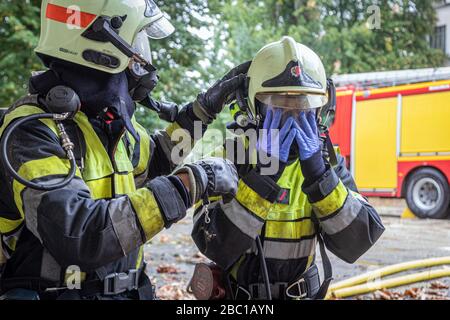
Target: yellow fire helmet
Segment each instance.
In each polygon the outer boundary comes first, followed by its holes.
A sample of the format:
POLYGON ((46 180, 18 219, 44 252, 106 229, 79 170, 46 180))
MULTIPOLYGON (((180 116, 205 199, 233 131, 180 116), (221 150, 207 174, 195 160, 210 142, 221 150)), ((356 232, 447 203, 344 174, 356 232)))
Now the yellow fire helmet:
POLYGON ((149 39, 163 39, 174 32, 174 28, 166 14, 162 12, 152 0, 43 0, 41 10, 41 32, 39 44, 35 51, 47 66, 52 57, 109 73, 120 73, 128 67, 137 74, 154 71, 155 69, 152 65, 149 39))
POLYGON ((248 112, 250 117, 254 119, 261 118, 260 110, 257 110, 257 101, 261 101, 264 105, 273 107, 303 110, 322 108, 328 102, 326 73, 322 62, 318 55, 305 45, 296 42, 293 38, 286 36, 279 41, 271 43, 263 47, 255 56, 248 72, 248 112))

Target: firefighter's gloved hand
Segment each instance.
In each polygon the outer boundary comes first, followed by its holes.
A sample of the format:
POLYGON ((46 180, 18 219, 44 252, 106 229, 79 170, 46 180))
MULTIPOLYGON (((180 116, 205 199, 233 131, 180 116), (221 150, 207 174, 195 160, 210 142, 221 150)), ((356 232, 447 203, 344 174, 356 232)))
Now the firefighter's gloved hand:
POLYGON ((296 136, 297 131, 292 129, 295 122, 293 118, 289 118, 282 127, 283 128, 279 129, 282 116, 282 111, 279 109, 275 109, 274 113, 270 108, 267 112, 257 146, 258 151, 267 154, 268 156, 277 158, 280 162, 286 163, 288 159, 291 146, 296 136))
POLYGON ((299 121, 300 125, 296 124, 297 130, 296 141, 299 147, 300 152, 300 160, 306 160, 313 156, 317 151, 321 150, 321 144, 318 133, 318 129, 316 120, 314 112, 301 112, 299 116, 299 121))
POLYGON ((237 171, 233 163, 227 159, 213 157, 198 161, 192 164, 188 164, 178 170, 173 174, 184 173, 188 173, 190 178, 190 196, 193 201, 192 205, 207 196, 222 196, 225 198, 232 198, 236 195, 238 183, 238 176, 237 171))
POLYGON ((245 84, 246 75, 251 63, 250 60, 234 68, 220 80, 215 83, 212 87, 205 92, 198 95, 196 100, 193 104, 193 111, 196 117, 200 119, 205 124, 210 124, 223 109, 226 103, 232 102, 235 98, 236 91, 245 84))
POLYGON ((309 185, 313 183, 321 177, 325 173, 326 169, 324 160, 322 156, 322 151, 321 142, 319 138, 318 129, 315 114, 312 112, 302 112, 299 117, 300 126, 295 122, 296 132, 296 139, 299 149, 299 156, 303 174, 305 178, 305 184, 309 185))

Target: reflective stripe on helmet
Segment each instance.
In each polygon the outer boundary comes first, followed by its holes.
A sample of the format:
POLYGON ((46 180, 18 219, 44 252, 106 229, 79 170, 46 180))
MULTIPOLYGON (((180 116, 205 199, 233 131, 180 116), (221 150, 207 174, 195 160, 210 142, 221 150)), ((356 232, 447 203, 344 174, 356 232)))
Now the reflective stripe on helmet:
POLYGON ((95 19, 97 16, 93 14, 85 12, 80 11, 76 5, 68 8, 49 3, 46 10, 46 18, 63 23, 74 26, 84 28, 88 27, 95 19))

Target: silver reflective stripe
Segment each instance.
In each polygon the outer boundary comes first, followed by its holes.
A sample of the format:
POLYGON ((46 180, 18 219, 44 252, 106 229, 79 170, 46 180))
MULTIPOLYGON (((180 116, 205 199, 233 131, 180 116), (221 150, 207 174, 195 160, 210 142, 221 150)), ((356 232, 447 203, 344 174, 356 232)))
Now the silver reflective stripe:
POLYGON ((362 203, 351 194, 349 194, 343 206, 337 214, 328 219, 323 220, 319 221, 322 228, 328 235, 332 235, 337 233, 343 230, 351 224, 358 215, 362 207, 362 203))
POLYGON ((254 216, 241 205, 237 200, 233 199, 232 201, 225 204, 221 201, 221 207, 225 214, 231 222, 245 234, 253 239, 255 239, 259 233, 264 223, 264 222, 260 220, 254 216))
POLYGON ((283 260, 303 258, 315 254, 316 239, 314 238, 312 239, 304 239, 297 242, 284 242, 272 241, 264 240, 264 249, 265 257, 268 258, 283 260))
POLYGON ((44 248, 42 257, 40 277, 46 280, 54 281, 59 283, 61 279, 61 267, 51 255, 48 250, 44 248))
MULTIPOLYGON (((41 202, 43 197, 48 191, 37 190, 30 188, 26 188, 22 194, 22 200, 24 208, 25 218, 27 228, 42 242, 42 240, 37 230, 38 224, 37 209, 41 202)), ((88 192, 90 191, 84 181, 76 177, 63 189, 67 189, 82 190, 88 192)), ((64 178, 53 178, 55 179, 45 180, 45 184, 54 184, 62 181, 64 178)))
POLYGON ((115 233, 118 239, 124 254, 126 255, 133 250, 144 243, 142 238, 140 229, 137 222, 137 217, 133 210, 128 197, 124 196, 119 198, 110 200, 108 208, 109 213, 115 233))

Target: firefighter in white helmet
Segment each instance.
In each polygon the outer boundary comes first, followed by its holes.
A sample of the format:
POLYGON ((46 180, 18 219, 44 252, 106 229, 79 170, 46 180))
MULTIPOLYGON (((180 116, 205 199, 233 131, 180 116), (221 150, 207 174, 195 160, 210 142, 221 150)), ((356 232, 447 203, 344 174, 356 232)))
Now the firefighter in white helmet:
POLYGON ((200 94, 195 102, 187 104, 178 111, 174 106, 160 103, 148 97, 158 81, 156 69, 152 64, 149 40, 168 37, 174 30, 168 18, 152 0, 78 0, 75 6, 73 0, 42 0, 41 37, 36 52, 49 70, 30 78, 30 94, 15 103, 1 120, 0 135, 6 151, 0 164, 0 230, 3 252, 7 259, 1 276, 0 291, 6 299, 96 299, 150 299, 154 296, 151 284, 144 271, 143 245, 159 232, 184 218, 189 207, 207 194, 233 194, 237 187, 237 175, 233 163, 217 158, 208 159, 184 167, 183 173, 171 174, 176 165, 171 156, 174 145, 172 135, 178 128, 193 136, 195 120, 199 121, 204 131, 241 84, 249 65, 245 64, 233 70, 206 92, 200 94), (173 123, 165 130, 150 134, 137 121, 134 115, 135 103, 142 102, 156 110, 170 110, 166 115, 173 123), (53 120, 35 119, 26 123, 20 122, 34 115, 40 116, 60 110, 60 114, 52 115, 53 120), (69 169, 74 178, 67 180, 69 169))
MULTIPOLYGON (((225 291, 206 286, 198 286, 199 279, 209 279, 204 273, 211 273, 210 278, 214 278, 218 270, 210 271, 203 265, 198 265, 189 288, 200 298, 223 297, 226 291, 228 299, 320 299, 324 297, 331 279, 331 266, 324 246, 346 262, 352 263, 368 250, 385 230, 376 211, 357 191, 353 179, 345 166, 344 158, 323 146, 318 123, 323 120, 319 115, 333 106, 333 92, 332 82, 327 80, 325 70, 320 58, 311 49, 289 37, 284 37, 279 41, 266 45, 256 54, 248 72, 248 105, 241 105, 239 126, 247 131, 232 143, 227 143, 214 153, 224 157, 233 155, 227 152, 226 146, 242 147, 246 149, 245 157, 239 157, 239 151, 235 151, 233 160, 238 170, 239 180, 237 195, 230 201, 227 197, 212 199, 206 210, 200 206, 194 217, 193 238, 200 250, 224 271, 229 282, 225 291), (316 245, 319 241, 325 278, 321 285, 315 259, 316 245), (257 143, 252 143, 252 131, 257 135, 257 143)), ((209 265, 214 270, 218 267, 209 265)))

